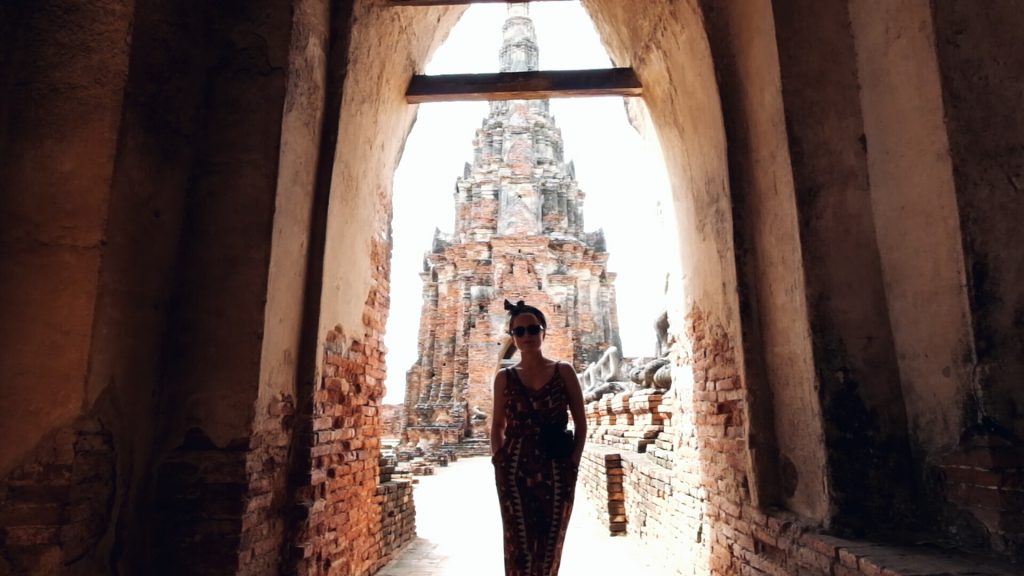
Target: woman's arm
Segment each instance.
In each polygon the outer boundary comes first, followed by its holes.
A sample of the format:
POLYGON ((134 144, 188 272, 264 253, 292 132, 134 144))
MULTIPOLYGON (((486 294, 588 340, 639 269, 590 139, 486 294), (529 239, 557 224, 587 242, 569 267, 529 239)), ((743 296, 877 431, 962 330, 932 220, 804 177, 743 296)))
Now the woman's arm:
POLYGON ((571 365, 565 364, 562 368, 568 399, 570 413, 574 424, 575 447, 572 456, 574 463, 578 465, 581 459, 587 435, 587 425, 581 387, 577 375, 571 365))
POLYGON ((493 402, 491 420, 491 431, 490 436, 492 457, 499 451, 504 442, 504 434, 506 422, 505 407, 505 391, 506 377, 505 370, 499 370, 495 376, 493 387, 493 402))

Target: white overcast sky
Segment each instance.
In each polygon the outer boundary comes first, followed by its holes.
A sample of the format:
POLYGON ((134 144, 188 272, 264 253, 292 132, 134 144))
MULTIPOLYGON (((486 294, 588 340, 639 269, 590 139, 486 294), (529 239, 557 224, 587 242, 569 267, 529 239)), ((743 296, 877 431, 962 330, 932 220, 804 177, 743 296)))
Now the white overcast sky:
MULTIPOLYGON (((622 97, 553 99, 550 110, 563 134, 565 159, 574 161, 580 189, 586 194, 584 213, 586 231, 605 229, 610 269, 619 273, 616 284, 621 338, 625 356, 648 356, 654 354, 654 322, 663 305, 665 259, 671 258, 658 210, 660 204, 670 210, 668 187, 662 160, 628 123, 622 97)), ((454 224, 453 190, 466 162, 472 162, 472 139, 488 110, 486 102, 421 104, 394 180, 393 251, 391 271, 391 305, 385 340, 387 351, 387 404, 404 402, 405 374, 416 360, 422 284, 420 277, 424 252, 430 248, 435 227, 450 232, 454 224)), ((578 2, 542 2, 529 5, 537 34, 541 70, 603 68, 612 66, 589 17, 578 2)), ((426 74, 497 72, 502 26, 506 16, 506 4, 472 4, 428 65, 426 74)))

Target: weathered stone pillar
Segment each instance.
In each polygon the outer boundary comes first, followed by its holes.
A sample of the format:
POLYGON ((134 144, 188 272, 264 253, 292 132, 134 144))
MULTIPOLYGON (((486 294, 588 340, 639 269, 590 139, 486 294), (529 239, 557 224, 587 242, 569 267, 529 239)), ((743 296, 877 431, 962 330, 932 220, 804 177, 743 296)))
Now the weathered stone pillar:
POLYGON ((861 112, 856 55, 848 9, 844 3, 818 3, 801 0, 777 0, 772 3, 777 31, 781 87, 797 208, 813 343, 813 357, 818 378, 836 522, 857 530, 872 528, 883 522, 912 522, 917 511, 903 397, 890 324, 872 209, 863 116, 861 112), (873 462, 866 470, 863 462, 873 462))

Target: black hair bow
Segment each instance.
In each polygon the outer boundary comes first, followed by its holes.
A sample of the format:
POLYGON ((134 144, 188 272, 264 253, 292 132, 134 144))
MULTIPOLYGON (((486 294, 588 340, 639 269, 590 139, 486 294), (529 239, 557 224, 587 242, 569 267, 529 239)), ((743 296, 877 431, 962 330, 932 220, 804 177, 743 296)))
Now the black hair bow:
POLYGON ((517 312, 521 311, 525 307, 525 303, 523 300, 519 300, 514 306, 509 300, 505 299, 504 302, 504 309, 508 311, 517 312))

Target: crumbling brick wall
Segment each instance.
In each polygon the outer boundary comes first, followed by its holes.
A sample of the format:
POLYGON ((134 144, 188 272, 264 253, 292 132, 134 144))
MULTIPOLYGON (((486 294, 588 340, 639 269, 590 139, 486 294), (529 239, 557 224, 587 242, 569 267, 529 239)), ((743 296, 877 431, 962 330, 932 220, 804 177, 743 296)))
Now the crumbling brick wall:
POLYGON ((310 432, 304 440, 310 443, 299 447, 309 465, 308 472, 298 492, 295 513, 301 517, 294 539, 295 545, 289 562, 295 573, 305 575, 324 574, 367 575, 379 568, 381 556, 387 550, 379 545, 383 532, 381 512, 377 497, 380 478, 381 399, 384 394, 385 368, 383 337, 387 314, 391 240, 375 237, 371 252, 373 284, 364 306, 362 335, 347 335, 339 326, 328 332, 322 344, 320 376, 313 393, 312 413, 306 416, 310 432))
POLYGON ((280 556, 275 552, 282 547, 286 532, 287 509, 283 504, 286 492, 288 454, 293 434, 295 411, 295 401, 290 395, 281 394, 270 402, 265 417, 257 419, 260 424, 252 437, 246 463, 248 489, 243 511, 239 549, 239 574, 268 574, 277 572, 280 556))
POLYGON ((110 432, 96 419, 81 418, 72 425, 58 429, 47 438, 34 453, 34 458, 18 467, 0 483, 0 538, 4 544, 0 551, 0 574, 32 574, 63 573, 73 569, 90 570, 86 565, 104 533, 111 516, 115 486, 114 478, 115 452, 110 432))
POLYGON ((580 494, 594 502, 611 534, 627 533, 654 550, 672 550, 672 554, 650 554, 668 574, 771 575, 845 576, 913 573, 923 565, 919 556, 882 545, 840 539, 819 533, 820 528, 787 511, 754 506, 750 491, 750 468, 747 448, 746 385, 736 366, 735 346, 727 331, 696 309, 687 316, 688 352, 679 355, 684 365, 677 368, 692 373, 692 389, 687 378, 678 378, 671 394, 628 392, 588 404, 588 445, 580 473, 580 494))
POLYGON ((391 476, 397 463, 397 458, 393 457, 382 457, 380 461, 380 482, 376 490, 375 501, 379 511, 381 530, 375 537, 377 545, 377 559, 371 572, 375 573, 386 565, 400 551, 416 537, 415 512, 412 481, 407 479, 392 480, 391 476))
POLYGON ((247 438, 219 448, 201 429, 193 428, 187 432, 181 445, 167 453, 157 469, 153 510, 154 518, 152 550, 154 560, 152 565, 162 573, 235 573, 239 568, 238 553, 247 498, 248 478, 246 472, 247 438))

